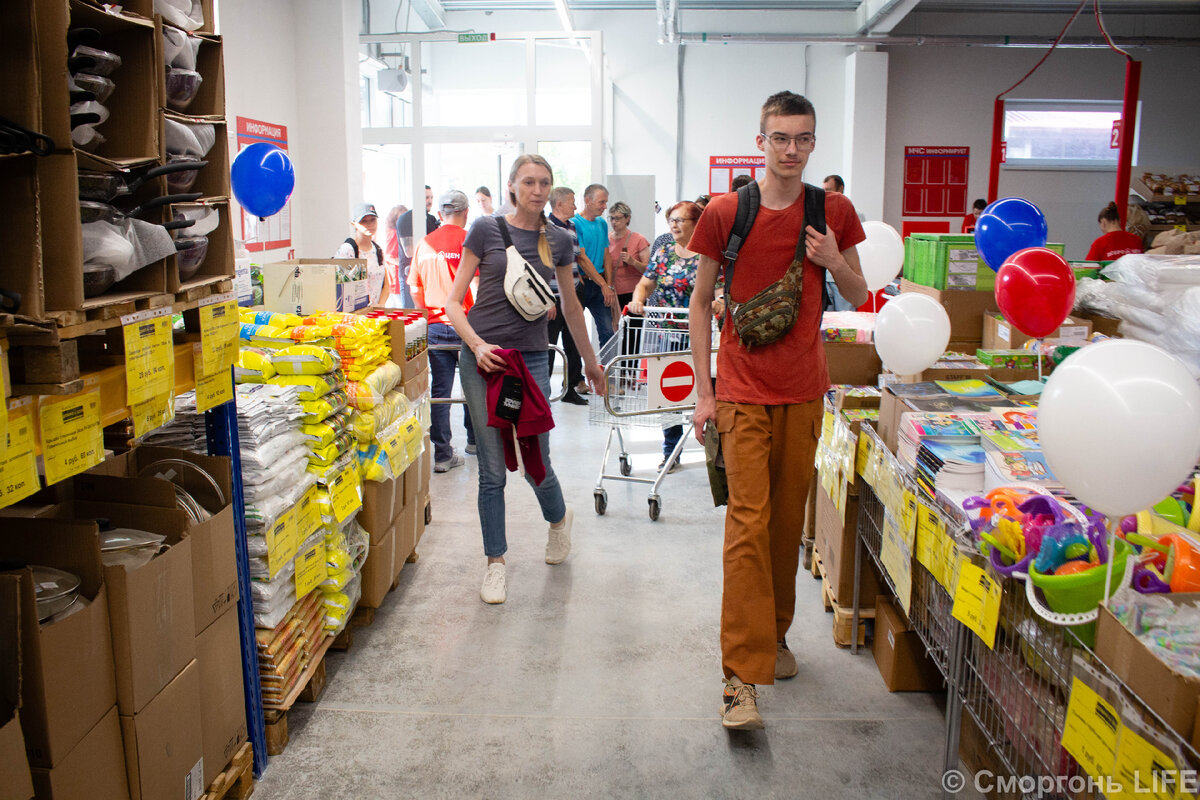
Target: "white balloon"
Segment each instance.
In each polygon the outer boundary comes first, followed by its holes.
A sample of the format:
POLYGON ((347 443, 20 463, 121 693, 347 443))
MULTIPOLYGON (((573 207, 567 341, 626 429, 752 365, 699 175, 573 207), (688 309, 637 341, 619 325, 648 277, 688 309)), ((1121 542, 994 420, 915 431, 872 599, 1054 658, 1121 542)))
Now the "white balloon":
POLYGON ((1150 507, 1171 493, 1188 476, 1200 457, 1200 388, 1180 360, 1156 346, 1133 340, 1109 340, 1083 348, 1066 359, 1051 375, 1040 397, 1038 416, 1039 438, 1049 466, 1058 480, 1081 502, 1111 517, 1129 515, 1150 507))
POLYGON ((880 311, 877 317, 874 336, 876 349, 884 365, 897 375, 910 375, 918 373, 932 365, 944 353, 950 337, 950 321, 942 305, 929 296, 914 292, 906 292, 891 298, 880 311))
POLYGON ((862 270, 868 289, 873 293, 888 285, 902 270, 904 258, 904 244, 902 239, 894 228, 882 221, 866 221, 862 226, 867 239, 856 246, 862 270))

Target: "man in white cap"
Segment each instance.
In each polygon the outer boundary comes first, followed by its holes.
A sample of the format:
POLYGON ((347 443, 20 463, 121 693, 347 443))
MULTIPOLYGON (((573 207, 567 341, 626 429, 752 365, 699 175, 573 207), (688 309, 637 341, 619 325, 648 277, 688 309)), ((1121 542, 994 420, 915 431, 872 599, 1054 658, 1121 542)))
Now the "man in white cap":
MULTIPOLYGON (((407 279, 415 308, 429 310, 428 337, 432 398, 449 398, 452 394, 461 340, 449 323, 444 310, 461 258, 469 203, 466 194, 458 190, 449 190, 439 198, 437 210, 442 225, 422 239, 416 249, 407 279), (432 349, 433 345, 455 345, 453 349, 442 350, 432 349)), ((450 405, 443 403, 434 403, 431 414, 431 439, 434 446, 434 472, 443 473, 463 464, 464 460, 451 445, 450 405)), ((469 412, 464 404, 464 422, 468 439, 466 453, 475 453, 474 432, 469 412)), ((473 295, 469 290, 462 307, 467 312, 473 304, 473 295)))
POLYGON ((382 247, 373 241, 378 225, 378 216, 374 205, 369 203, 359 203, 351 210, 352 237, 346 238, 333 256, 339 259, 364 259, 367 263, 367 275, 370 305, 382 305, 388 296, 388 288, 386 284, 386 269, 382 247))

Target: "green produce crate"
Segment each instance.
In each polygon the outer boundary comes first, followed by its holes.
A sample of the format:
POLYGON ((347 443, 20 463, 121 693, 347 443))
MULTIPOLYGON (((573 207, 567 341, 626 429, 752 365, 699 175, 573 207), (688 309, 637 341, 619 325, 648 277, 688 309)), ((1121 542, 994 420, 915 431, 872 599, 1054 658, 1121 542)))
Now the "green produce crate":
MULTIPOLYGON (((995 287, 995 273, 980 256, 976 248, 974 234, 944 234, 914 233, 905 239, 905 261, 903 274, 906 279, 918 284, 941 290, 959 290, 992 291, 995 287)), ((1064 251, 1064 244, 1050 243, 1046 246, 1062 255, 1064 251)))

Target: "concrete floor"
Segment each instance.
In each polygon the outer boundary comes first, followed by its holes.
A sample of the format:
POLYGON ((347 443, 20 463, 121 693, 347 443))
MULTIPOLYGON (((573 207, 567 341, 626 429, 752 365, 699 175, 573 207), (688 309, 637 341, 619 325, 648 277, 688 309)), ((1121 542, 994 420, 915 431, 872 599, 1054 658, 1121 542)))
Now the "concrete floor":
MULTIPOLYGON (((352 650, 328 655, 329 684, 319 703, 296 705, 289 718, 291 741, 284 754, 274 757, 254 796, 270 800, 421 797, 596 798, 910 798, 939 796, 945 721, 937 694, 888 694, 867 649, 854 656, 832 644, 831 617, 822 610, 819 583, 802 571, 798 578, 798 611, 788 642, 801 663, 798 677, 759 690, 766 731, 731 733, 721 728, 718 711, 722 687, 718 643, 723 509, 712 508, 701 452, 693 441, 682 468, 663 483, 661 519, 649 521, 645 486, 610 482, 607 515, 595 515, 592 493, 608 428, 588 424, 588 408, 556 404, 551 456, 575 515, 572 556, 557 568, 542 563, 546 531, 528 486, 512 478, 508 490, 508 602, 488 607, 477 597, 485 565, 477 520, 475 462, 432 479, 433 520, 419 548, 420 560, 405 567, 400 583, 370 627, 356 630, 352 650)), ((660 460, 661 432, 637 428, 631 432, 635 474, 647 474, 660 460)), ((466 444, 460 427, 455 446, 466 444)))

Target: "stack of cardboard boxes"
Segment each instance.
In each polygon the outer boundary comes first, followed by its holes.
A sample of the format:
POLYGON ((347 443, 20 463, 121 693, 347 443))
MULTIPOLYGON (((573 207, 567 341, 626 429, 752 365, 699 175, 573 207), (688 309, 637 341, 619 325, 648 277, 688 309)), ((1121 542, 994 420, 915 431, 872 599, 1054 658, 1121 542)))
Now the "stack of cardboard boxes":
MULTIPOLYGON (((39 625, 31 572, 22 570, 22 646, 23 670, 21 722, 39 798, 100 797, 122 798, 197 797, 229 762, 247 736, 237 613, 233 613, 238 599, 229 461, 166 448, 138 448, 70 481, 69 501, 48 510, 43 518, 7 518, 0 539, 0 557, 7 562, 50 566, 70 571, 82 579, 80 609, 62 620, 39 625), (166 536, 163 550, 150 561, 136 568, 102 565, 98 521, 166 536), (156 477, 158 469, 137 477, 149 465, 169 457, 198 465, 216 480, 219 497, 194 476, 181 480, 213 514, 199 523, 178 507, 174 483, 156 477)), ((190 471, 176 462, 161 469, 179 475, 190 471)))

